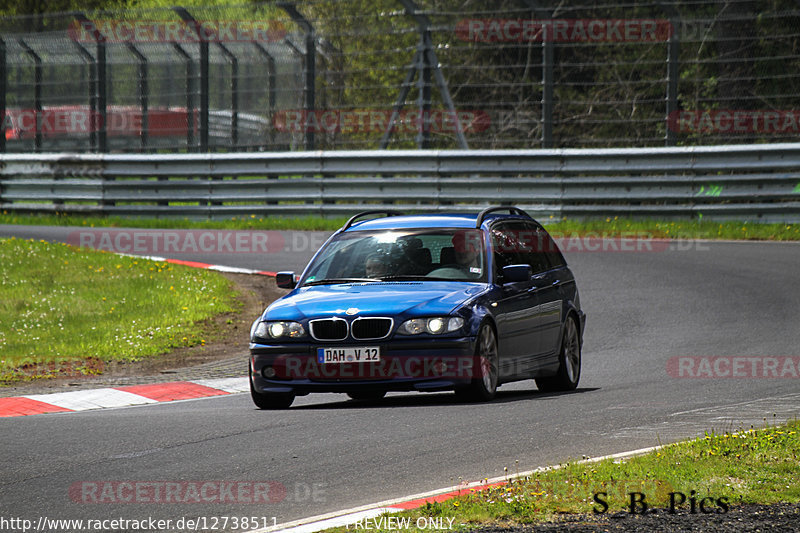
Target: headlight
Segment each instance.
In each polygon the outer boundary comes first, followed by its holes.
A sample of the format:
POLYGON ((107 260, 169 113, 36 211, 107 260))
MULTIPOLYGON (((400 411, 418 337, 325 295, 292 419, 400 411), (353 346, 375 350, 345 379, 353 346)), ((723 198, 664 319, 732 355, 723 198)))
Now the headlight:
POLYGON ((271 321, 265 322, 261 321, 257 326, 254 332, 254 337, 263 338, 279 339, 284 338, 300 338, 305 336, 305 330, 301 324, 297 322, 287 321, 271 321))
POLYGON ((464 324, 463 318, 457 317, 432 317, 430 318, 421 318, 406 320, 398 329, 398 333, 408 335, 415 335, 423 333, 434 334, 439 334, 452 332, 461 328, 464 324))

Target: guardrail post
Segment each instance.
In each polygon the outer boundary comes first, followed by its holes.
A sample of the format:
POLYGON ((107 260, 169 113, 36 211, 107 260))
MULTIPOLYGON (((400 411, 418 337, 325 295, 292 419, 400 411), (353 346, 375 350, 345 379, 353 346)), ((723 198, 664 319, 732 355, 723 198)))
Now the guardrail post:
MULTIPOLYGON (((313 26, 296 8, 295 4, 284 2, 278 2, 276 5, 284 10, 292 19, 299 26, 303 29, 305 36, 304 77, 304 90, 305 98, 304 105, 306 116, 315 112, 315 92, 316 38, 313 26)), ((315 133, 310 127, 305 133, 305 146, 306 150, 315 150, 315 133)))

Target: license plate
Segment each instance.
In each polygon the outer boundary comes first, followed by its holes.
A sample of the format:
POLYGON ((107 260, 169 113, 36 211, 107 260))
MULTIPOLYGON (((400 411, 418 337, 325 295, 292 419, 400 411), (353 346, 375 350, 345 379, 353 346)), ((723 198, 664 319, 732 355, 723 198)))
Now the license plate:
POLYGON ((323 364, 353 363, 364 362, 373 362, 380 361, 380 347, 347 347, 325 348, 318 348, 317 352, 318 358, 318 363, 323 364))

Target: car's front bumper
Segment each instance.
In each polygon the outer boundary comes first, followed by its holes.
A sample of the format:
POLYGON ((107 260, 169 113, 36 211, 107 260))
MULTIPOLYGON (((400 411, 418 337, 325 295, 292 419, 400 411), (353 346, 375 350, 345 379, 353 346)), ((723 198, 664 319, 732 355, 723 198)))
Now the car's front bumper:
POLYGON ((355 343, 359 346, 380 346, 382 359, 378 362, 346 363, 318 363, 317 349, 323 347, 346 347, 354 344, 316 344, 251 345, 250 377, 255 391, 269 393, 294 393, 300 395, 312 392, 345 392, 365 390, 404 391, 430 391, 451 389, 469 383, 473 378, 477 367, 474 363, 475 338, 471 337, 393 341, 383 343, 355 343))

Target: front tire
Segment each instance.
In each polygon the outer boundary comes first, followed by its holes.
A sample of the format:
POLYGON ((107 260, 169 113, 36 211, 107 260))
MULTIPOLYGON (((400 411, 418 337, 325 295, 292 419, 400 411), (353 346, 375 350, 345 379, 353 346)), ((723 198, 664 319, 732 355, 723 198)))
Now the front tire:
POLYGON ((558 372, 555 376, 544 378, 536 378, 535 381, 539 390, 545 392, 570 391, 575 390, 580 379, 581 367, 581 345, 577 326, 575 320, 572 316, 568 316, 565 322, 560 351, 558 372))
MULTIPOLYGON (((490 324, 484 322, 479 332, 474 360, 477 364, 477 375, 469 386, 456 390, 457 395, 462 399, 476 401, 489 401, 495 397, 498 385, 499 365, 499 360, 496 337, 494 330, 490 324)), ((473 373, 476 369, 473 365, 473 373)))
POLYGON ((276 410, 289 408, 295 399, 295 393, 263 393, 256 391, 251 377, 250 379, 249 377, 251 397, 253 402, 259 409, 266 410, 276 410))

